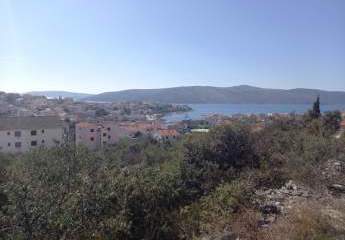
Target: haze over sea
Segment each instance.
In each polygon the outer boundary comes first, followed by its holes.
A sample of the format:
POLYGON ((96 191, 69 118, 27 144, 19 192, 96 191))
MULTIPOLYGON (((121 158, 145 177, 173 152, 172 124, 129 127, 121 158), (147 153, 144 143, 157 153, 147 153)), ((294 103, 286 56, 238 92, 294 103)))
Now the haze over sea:
MULTIPOLYGON (((184 113, 173 113, 166 116, 163 118, 168 122, 175 122, 185 120, 199 120, 211 115, 217 114, 229 116, 236 114, 258 114, 281 113, 296 113, 300 114, 306 112, 312 107, 311 104, 186 104, 194 110, 184 113)), ((336 104, 334 105, 321 105, 321 111, 325 112, 328 111, 332 111, 336 110, 345 111, 345 104, 336 104)))

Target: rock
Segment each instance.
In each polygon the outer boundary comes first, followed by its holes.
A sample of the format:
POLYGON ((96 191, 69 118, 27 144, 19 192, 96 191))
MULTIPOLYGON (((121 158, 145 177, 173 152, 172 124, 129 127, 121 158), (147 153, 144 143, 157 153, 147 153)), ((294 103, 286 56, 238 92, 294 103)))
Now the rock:
POLYGON ((339 167, 342 165, 341 162, 337 161, 333 163, 334 166, 339 167))
POLYGON ((290 190, 297 191, 297 187, 296 184, 293 183, 292 180, 289 180, 286 184, 286 186, 285 184, 286 189, 290 190))
POLYGON ((258 221, 258 226, 262 228, 266 228, 270 226, 270 225, 276 221, 276 215, 269 215, 267 216, 266 216, 262 218, 258 221))
POLYGON ((329 190, 340 193, 345 193, 345 185, 339 184, 333 184, 329 186, 328 185, 329 190))
POLYGON ((264 205, 260 207, 260 211, 264 214, 279 214, 279 211, 278 206, 277 206, 273 204, 268 204, 264 205))

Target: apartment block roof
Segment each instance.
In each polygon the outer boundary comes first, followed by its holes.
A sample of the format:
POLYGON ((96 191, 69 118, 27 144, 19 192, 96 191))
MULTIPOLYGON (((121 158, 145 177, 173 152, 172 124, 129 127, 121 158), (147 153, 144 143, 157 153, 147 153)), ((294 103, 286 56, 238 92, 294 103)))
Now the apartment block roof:
POLYGON ((54 116, 32 116, 28 117, 0 117, 0 130, 4 130, 25 129, 44 129, 55 128, 59 128, 63 127, 63 123, 58 117, 54 116))

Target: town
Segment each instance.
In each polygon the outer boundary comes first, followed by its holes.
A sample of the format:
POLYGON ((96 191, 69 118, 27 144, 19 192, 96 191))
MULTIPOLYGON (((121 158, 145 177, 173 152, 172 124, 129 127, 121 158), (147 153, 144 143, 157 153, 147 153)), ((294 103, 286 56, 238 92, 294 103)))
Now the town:
MULTIPOLYGON (((135 102, 111 103, 95 103, 76 101, 70 98, 49 99, 43 96, 24 95, 0 92, 0 151, 7 153, 23 153, 39 147, 50 148, 65 143, 85 146, 91 150, 98 150, 115 144, 124 138, 135 139, 141 136, 147 136, 158 141, 173 141, 188 133, 203 133, 208 132, 209 128, 238 122, 245 123, 254 131, 259 131, 272 121, 290 116, 292 114, 267 114, 249 115, 237 114, 232 116, 214 115, 207 116, 204 120, 188 120, 172 123, 165 122, 162 118, 166 114, 176 112, 186 112, 190 110, 189 106, 181 105, 135 102)), ((345 119, 340 124, 341 128, 336 136, 341 136, 345 129, 345 119)))
POLYGON ((180 134, 174 129, 168 129, 168 127, 161 119, 164 114, 175 112, 185 112, 190 110, 189 106, 181 105, 135 102, 111 103, 103 103, 77 102, 70 98, 49 99, 43 96, 34 96, 27 94, 22 95, 18 94, 0 92, 0 151, 13 153, 20 152, 26 152, 33 148, 41 147, 50 147, 58 145, 65 142, 72 143, 79 145, 84 145, 91 149, 98 149, 107 145, 115 144, 119 139, 127 137, 134 138, 141 134, 150 135, 157 139, 176 139, 180 134))

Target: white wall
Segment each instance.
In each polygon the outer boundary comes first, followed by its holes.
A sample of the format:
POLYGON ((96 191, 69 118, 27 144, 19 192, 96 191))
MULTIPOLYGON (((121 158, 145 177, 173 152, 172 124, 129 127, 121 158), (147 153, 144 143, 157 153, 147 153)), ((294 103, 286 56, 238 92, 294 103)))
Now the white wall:
POLYGON ((42 129, 24 129, 8 130, 4 130, 0 131, 0 151, 10 153, 22 152, 26 152, 33 148, 37 148, 40 146, 44 146, 50 148, 57 145, 57 141, 62 144, 64 135, 64 128, 57 128, 55 129, 44 129, 44 132, 42 132, 42 129), (21 137, 15 137, 15 131, 21 131, 21 137), (16 142, 21 142, 21 147, 16 149, 15 144, 16 142), (31 136, 31 131, 36 130, 38 134, 35 136, 31 136), (31 141, 37 141, 37 146, 31 146, 31 141), (10 135, 7 133, 10 132, 10 135), (10 143, 10 146, 7 145, 10 143))

